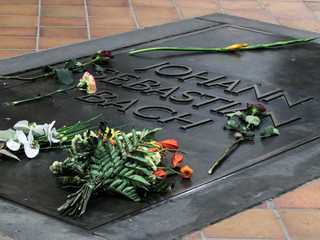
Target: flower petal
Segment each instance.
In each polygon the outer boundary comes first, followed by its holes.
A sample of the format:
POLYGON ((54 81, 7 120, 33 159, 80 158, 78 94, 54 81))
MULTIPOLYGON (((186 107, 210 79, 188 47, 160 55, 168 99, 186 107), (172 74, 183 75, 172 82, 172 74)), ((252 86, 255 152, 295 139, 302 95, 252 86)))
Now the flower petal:
POLYGON ((28 142, 27 138, 25 134, 22 130, 17 130, 16 132, 16 136, 19 141, 23 144, 27 143, 28 142))
POLYGON ((15 151, 19 150, 21 145, 21 143, 17 141, 15 141, 11 139, 9 139, 6 143, 6 145, 10 150, 15 151))
POLYGON ((22 120, 18 122, 12 127, 17 130, 21 130, 26 133, 28 132, 30 128, 29 125, 28 121, 26 120, 22 120))
POLYGON ((16 133, 17 132, 12 129, 7 129, 9 130, 4 130, 0 131, 0 141, 7 141, 9 139, 13 138, 15 135, 16 133))
POLYGON ((38 155, 39 151, 39 147, 38 143, 37 146, 32 147, 32 146, 28 141, 24 146, 24 150, 27 157, 29 158, 33 158, 38 155))

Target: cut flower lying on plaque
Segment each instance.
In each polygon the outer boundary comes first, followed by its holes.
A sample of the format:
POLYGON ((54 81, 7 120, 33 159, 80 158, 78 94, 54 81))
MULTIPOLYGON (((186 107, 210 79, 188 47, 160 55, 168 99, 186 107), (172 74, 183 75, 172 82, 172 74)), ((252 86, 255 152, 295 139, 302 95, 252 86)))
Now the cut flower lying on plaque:
MULTIPOLYGON (((173 183, 169 181, 167 177, 174 174, 180 174, 184 177, 188 177, 192 174, 190 170, 187 176, 186 172, 179 172, 169 167, 161 166, 163 161, 172 149, 166 149, 168 140, 163 143, 155 141, 155 134, 159 129, 136 131, 134 128, 128 133, 108 127, 106 122, 102 122, 98 131, 86 131, 85 133, 77 135, 73 138, 71 155, 61 162, 56 161, 51 165, 50 169, 56 176, 60 184, 66 187, 70 186, 79 188, 78 191, 68 196, 66 202, 57 210, 63 214, 71 216, 76 218, 82 216, 86 210, 87 204, 93 193, 98 194, 111 194, 121 195, 134 201, 141 201, 145 199, 148 194, 152 194, 171 191, 173 183)), ((174 143, 174 152, 179 151, 177 140, 170 139, 169 142, 174 143)))
POLYGON ((97 118, 95 117, 84 122, 79 122, 75 124, 70 126, 57 129, 54 127, 55 121, 52 121, 50 124, 46 123, 41 125, 34 123, 30 123, 26 120, 22 120, 18 122, 14 125, 12 129, 4 130, 0 130, 0 159, 2 155, 3 155, 20 161, 19 157, 11 152, 19 152, 20 150, 24 150, 25 154, 28 158, 32 158, 36 157, 41 149, 53 149, 62 147, 62 146, 52 146, 55 144, 65 144, 63 147, 68 148, 68 143, 71 143, 71 139, 80 132, 83 132, 90 128, 89 122, 97 118))
POLYGON ((78 88, 83 91, 85 91, 89 94, 93 94, 97 91, 96 84, 94 77, 88 72, 85 72, 77 85, 72 86, 68 88, 63 89, 59 89, 53 92, 42 95, 39 95, 35 97, 27 99, 16 101, 12 102, 13 105, 17 105, 23 103, 31 101, 39 100, 43 98, 50 97, 55 94, 60 93, 61 93, 74 89, 78 88))
POLYGON ((260 119, 268 115, 265 113, 266 109, 263 105, 259 104, 247 104, 247 108, 244 112, 238 111, 233 113, 227 114, 228 120, 223 129, 229 130, 234 132, 234 136, 236 140, 229 146, 217 161, 216 160, 210 169, 209 168, 208 174, 212 174, 213 172, 223 160, 225 160, 232 149, 236 146, 245 141, 252 141, 258 138, 265 138, 270 137, 276 135, 280 135, 278 130, 271 125, 266 127, 260 136, 255 136, 254 129, 260 125, 260 119), (239 119, 236 122, 236 116, 239 119))
POLYGON ((287 41, 283 41, 272 43, 253 45, 249 46, 247 43, 237 44, 222 48, 210 48, 188 47, 157 47, 142 49, 130 51, 129 54, 132 55, 144 52, 155 51, 190 51, 209 52, 213 53, 220 52, 231 52, 249 50, 264 49, 268 48, 277 47, 290 44, 294 44, 302 42, 307 42, 315 40, 319 38, 320 37, 316 38, 310 38, 294 40, 287 41))
POLYGON ((0 76, 0 79, 7 80, 12 79, 17 80, 34 82, 35 80, 43 78, 50 76, 56 76, 60 84, 65 85, 71 85, 74 81, 73 77, 73 73, 85 72, 88 65, 93 64, 97 71, 104 71, 104 68, 99 65, 108 61, 113 58, 112 54, 108 51, 104 51, 100 50, 95 53, 92 57, 92 60, 83 63, 78 61, 77 59, 72 59, 65 63, 64 66, 60 67, 46 66, 44 70, 47 70, 47 72, 43 74, 33 77, 26 77, 17 75, 15 76, 0 76))

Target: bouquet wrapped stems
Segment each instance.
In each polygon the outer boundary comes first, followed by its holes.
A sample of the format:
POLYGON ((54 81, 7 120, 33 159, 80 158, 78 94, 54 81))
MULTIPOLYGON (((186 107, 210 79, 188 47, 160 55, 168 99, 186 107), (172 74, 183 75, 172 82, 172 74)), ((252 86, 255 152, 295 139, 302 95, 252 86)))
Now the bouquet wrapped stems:
POLYGON ((303 42, 307 42, 312 41, 319 38, 305 38, 307 39, 302 39, 286 41, 274 42, 276 43, 261 44, 249 46, 246 44, 237 44, 224 48, 208 48, 186 47, 161 47, 147 48, 138 50, 134 50, 128 53, 132 55, 139 53, 151 51, 198 51, 209 52, 231 52, 238 51, 251 50, 267 48, 286 45, 298 43, 303 42))

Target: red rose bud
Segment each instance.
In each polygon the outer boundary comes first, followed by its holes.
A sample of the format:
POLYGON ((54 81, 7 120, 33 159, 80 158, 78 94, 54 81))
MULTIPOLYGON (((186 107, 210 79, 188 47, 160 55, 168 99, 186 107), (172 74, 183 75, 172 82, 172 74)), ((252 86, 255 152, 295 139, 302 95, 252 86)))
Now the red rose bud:
POLYGON ((110 59, 111 58, 113 58, 113 54, 112 56, 111 52, 107 51, 103 50, 105 51, 101 51, 101 50, 97 52, 93 55, 93 57, 91 58, 95 59, 99 59, 103 61, 106 61, 110 59))
POLYGON ((176 140, 172 139, 167 139, 169 140, 165 140, 161 142, 160 142, 164 148, 166 148, 168 151, 173 150, 177 150, 178 148, 178 142, 176 140))
POLYGON ((160 177, 164 179, 166 179, 166 174, 164 170, 162 169, 158 169, 154 172, 153 173, 152 175, 154 175, 158 177, 160 177))
POLYGON ((259 104, 251 104, 247 103, 247 107, 248 113, 246 114, 250 114, 255 115, 257 113, 261 113, 266 111, 266 109, 263 105, 259 104))
POLYGON ((174 154, 172 158, 171 159, 171 163, 172 163, 174 167, 181 166, 183 163, 183 156, 180 154, 174 154))
POLYGON ((112 56, 111 52, 107 51, 103 50, 105 51, 101 51, 100 56, 104 58, 108 57, 109 58, 113 58, 113 54, 112 56))

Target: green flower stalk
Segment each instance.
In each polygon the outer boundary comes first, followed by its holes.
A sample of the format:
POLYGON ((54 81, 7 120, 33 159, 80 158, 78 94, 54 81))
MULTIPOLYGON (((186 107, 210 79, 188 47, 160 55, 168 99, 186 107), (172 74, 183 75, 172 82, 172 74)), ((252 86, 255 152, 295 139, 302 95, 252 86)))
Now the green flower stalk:
POLYGON ((134 50, 128 53, 132 55, 139 53, 151 51, 194 51, 213 52, 211 53, 220 52, 231 52, 238 51, 251 50, 267 48, 280 46, 298 43, 303 42, 307 42, 315 40, 319 38, 319 37, 315 38, 310 38, 294 40, 286 41, 282 41, 273 43, 265 44, 261 44, 249 46, 245 43, 241 44, 237 44, 224 48, 208 48, 186 47, 161 47, 147 48, 138 50, 134 50))

